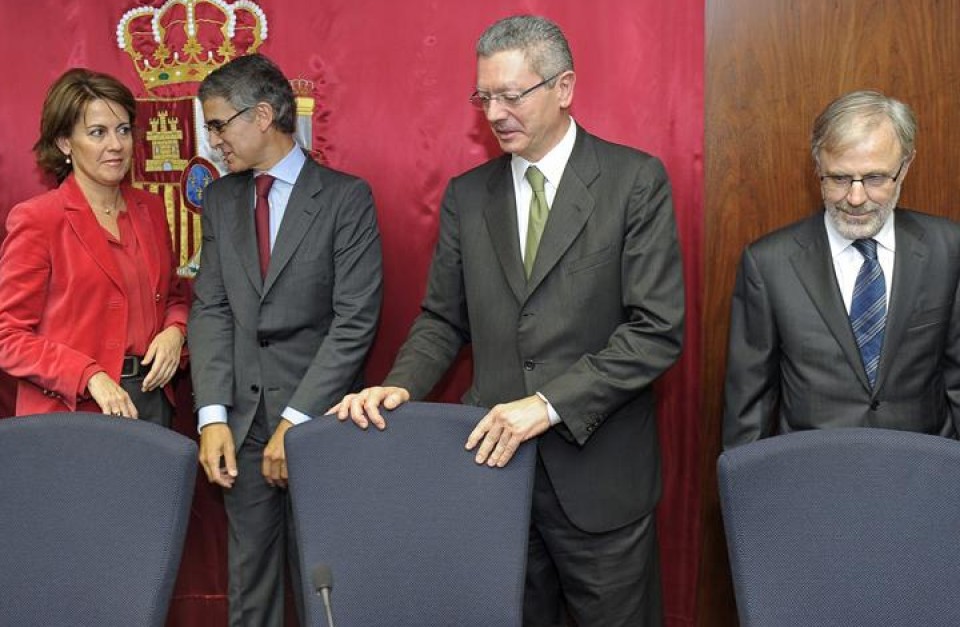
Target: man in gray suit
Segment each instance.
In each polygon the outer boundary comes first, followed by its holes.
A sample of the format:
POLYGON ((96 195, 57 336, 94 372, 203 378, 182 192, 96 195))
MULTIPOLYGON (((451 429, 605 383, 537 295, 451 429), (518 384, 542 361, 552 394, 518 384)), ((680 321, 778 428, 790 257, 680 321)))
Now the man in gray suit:
POLYGON ((378 409, 425 397, 468 342, 472 344, 475 376, 463 402, 492 408, 469 435, 466 448, 477 449, 475 462, 504 467, 522 442, 536 437, 538 453, 529 544, 524 620, 526 625, 552 625, 560 623, 564 605, 579 625, 660 625, 661 616, 654 510, 661 490, 653 383, 677 358, 681 350, 684 302, 682 271, 669 183, 661 162, 652 156, 593 137, 575 124, 569 114, 576 78, 566 38, 556 25, 542 18, 521 15, 493 24, 478 41, 477 89, 471 101, 482 110, 505 154, 450 181, 441 209, 440 230, 422 310, 383 385, 348 396, 333 410, 362 426, 386 426, 378 409))
POLYGON ((283 570, 286 552, 293 578, 295 599, 301 602, 295 543, 286 487, 287 476, 283 436, 288 428, 321 414, 347 392, 361 388, 361 369, 375 333, 381 298, 381 258, 378 229, 370 189, 362 180, 317 165, 294 143, 295 105, 292 89, 280 70, 262 55, 241 56, 207 76, 199 92, 212 148, 220 151, 231 173, 206 188, 202 219, 203 244, 188 331, 195 399, 199 409, 200 461, 210 481, 223 486, 229 526, 228 546, 230 625, 283 626, 283 570))
POLYGON ((836 99, 817 117, 812 134, 812 153, 820 180, 825 211, 768 235, 749 245, 743 253, 733 298, 725 397, 724 446, 729 448, 775 434, 813 428, 876 427, 955 436, 960 415, 960 227, 951 221, 896 207, 901 189, 915 155, 916 120, 908 105, 874 91, 856 91, 836 99))

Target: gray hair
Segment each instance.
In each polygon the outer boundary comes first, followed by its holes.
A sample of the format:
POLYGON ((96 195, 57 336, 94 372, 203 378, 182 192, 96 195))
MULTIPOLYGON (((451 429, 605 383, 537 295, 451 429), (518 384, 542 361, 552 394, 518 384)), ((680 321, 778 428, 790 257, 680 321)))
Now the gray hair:
POLYGON ((540 16, 520 15, 500 20, 486 29, 477 42, 476 51, 478 57, 487 58, 499 52, 517 50, 522 51, 532 70, 544 79, 574 68, 573 60, 568 43, 561 29, 554 23, 540 16))
POLYGON ((274 126, 283 133, 294 134, 296 129, 296 119, 295 98, 291 85, 276 64, 262 54, 254 54, 239 57, 222 66, 207 76, 200 85, 198 96, 201 102, 217 97, 225 99, 238 111, 251 108, 262 101, 272 106, 274 112, 274 126))
POLYGON ((814 160, 819 165, 820 155, 825 151, 834 151, 847 145, 857 136, 857 129, 863 128, 870 129, 874 128, 884 120, 889 120, 893 126, 901 147, 902 156, 906 158, 914 152, 917 129, 916 117, 909 106, 900 101, 873 90, 861 90, 848 93, 834 100, 826 108, 815 120, 811 137, 811 149, 814 160))

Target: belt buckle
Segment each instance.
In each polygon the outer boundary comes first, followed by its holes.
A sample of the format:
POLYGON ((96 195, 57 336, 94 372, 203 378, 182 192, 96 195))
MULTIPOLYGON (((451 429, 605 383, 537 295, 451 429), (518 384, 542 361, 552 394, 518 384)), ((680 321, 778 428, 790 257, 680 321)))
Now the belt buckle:
POLYGON ((135 356, 125 356, 123 360, 123 365, 121 374, 121 378, 130 378, 138 376, 141 371, 141 361, 135 356))

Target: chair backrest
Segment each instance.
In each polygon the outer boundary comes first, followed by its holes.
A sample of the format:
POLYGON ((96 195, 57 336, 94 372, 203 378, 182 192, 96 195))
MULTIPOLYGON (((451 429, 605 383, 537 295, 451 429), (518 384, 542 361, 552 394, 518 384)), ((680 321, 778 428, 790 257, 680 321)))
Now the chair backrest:
POLYGON ((86 413, 43 415, 0 420, 0 625, 58 625, 116 627, 163 626, 179 565, 194 486, 197 447, 189 438, 150 423, 86 413))
POLYGON ((468 435, 487 410, 459 405, 408 403, 385 415, 388 425, 384 432, 364 431, 331 418, 318 419, 289 430, 285 440, 294 516, 297 528, 308 626, 325 625, 323 604, 311 588, 310 573, 319 563, 331 568, 333 576, 333 614, 335 624, 392 627, 440 625, 507 627, 520 624, 535 451, 534 443, 523 444, 506 468, 493 469, 474 463, 474 454, 463 449, 468 435))
POLYGON ((960 596, 956 595, 960 578, 960 442, 939 437, 900 431, 858 428, 805 431, 763 440, 722 453, 718 463, 720 495, 739 615, 743 627, 922 625, 928 627, 960 625, 960 596))

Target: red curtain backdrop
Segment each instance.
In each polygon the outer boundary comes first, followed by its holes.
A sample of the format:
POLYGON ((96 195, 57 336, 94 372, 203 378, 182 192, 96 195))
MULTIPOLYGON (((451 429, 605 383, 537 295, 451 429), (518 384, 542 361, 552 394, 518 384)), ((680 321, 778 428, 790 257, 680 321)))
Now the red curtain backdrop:
MULTIPOLYGON (((601 3, 560 0, 441 2, 434 0, 259 0, 269 24, 269 34, 260 51, 276 60, 288 76, 312 79, 316 84, 315 148, 321 148, 328 164, 366 178, 373 187, 383 239, 386 289, 381 326, 367 371, 369 383, 382 381, 417 312, 436 235, 439 202, 448 178, 497 154, 483 117, 466 103, 475 81, 474 42, 483 29, 498 18, 517 13, 538 13, 555 20, 569 37, 578 76, 573 115, 580 124, 602 137, 648 151, 662 158, 672 179, 687 281, 687 331, 683 359, 659 382, 665 494, 658 511, 667 625, 694 625, 699 545, 698 421, 700 406, 703 185, 703 103, 704 9, 701 0, 605 0, 601 3)), ((49 84, 68 67, 83 66, 115 74, 140 97, 148 96, 128 56, 116 45, 116 26, 123 13, 138 6, 160 6, 163 2, 48 0, 17 2, 0 2, 0 23, 6 26, 0 49, 7 71, 0 84, 0 219, 17 202, 45 190, 48 183, 35 168, 31 147, 37 137, 42 100, 49 84)), ((225 532, 221 496, 200 480, 181 572, 170 616, 170 625, 221 625, 226 618, 225 532)), ((437 399, 456 400, 469 379, 469 361, 465 359, 439 389, 437 399)), ((189 410, 189 385, 182 384, 177 429, 193 435, 196 422, 189 410)), ((0 388, 0 416, 12 413, 12 391, 7 381, 0 388)))

